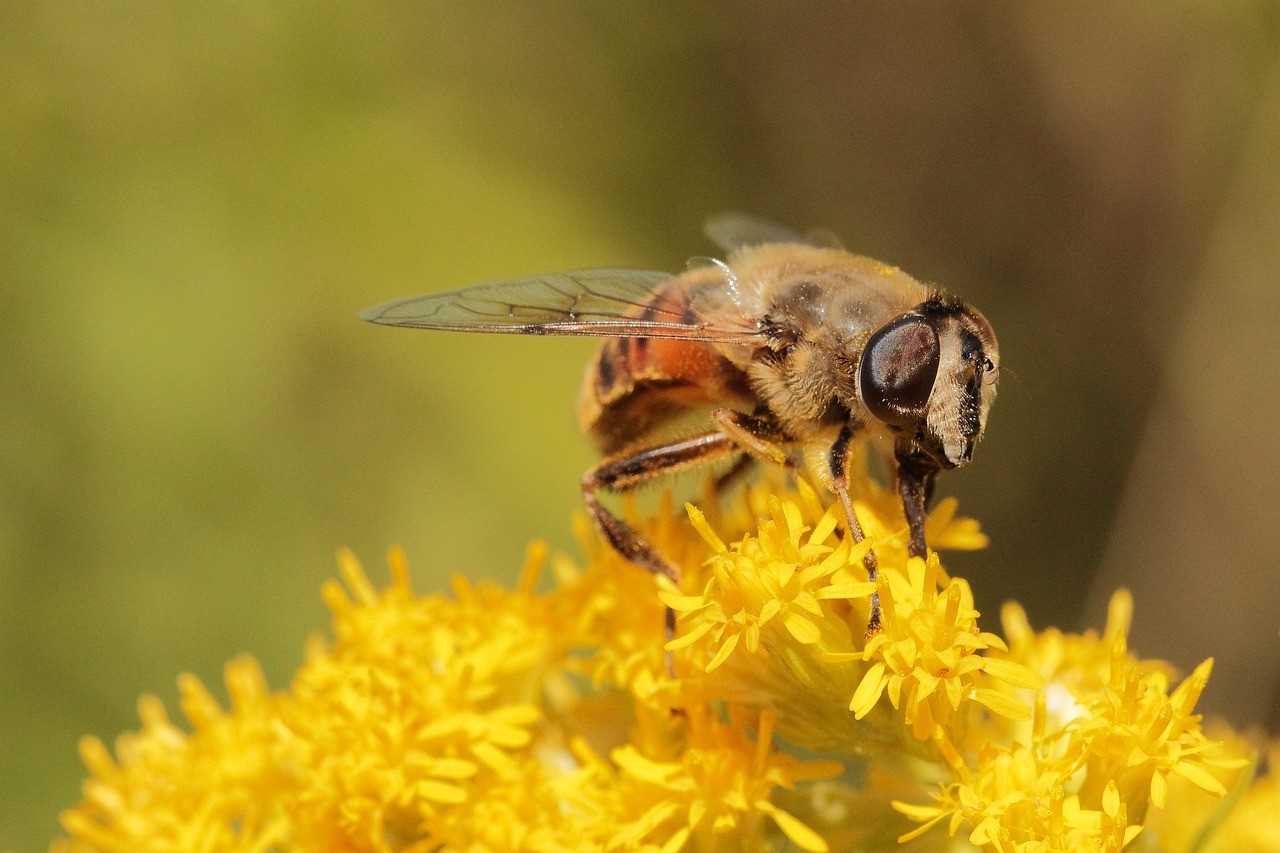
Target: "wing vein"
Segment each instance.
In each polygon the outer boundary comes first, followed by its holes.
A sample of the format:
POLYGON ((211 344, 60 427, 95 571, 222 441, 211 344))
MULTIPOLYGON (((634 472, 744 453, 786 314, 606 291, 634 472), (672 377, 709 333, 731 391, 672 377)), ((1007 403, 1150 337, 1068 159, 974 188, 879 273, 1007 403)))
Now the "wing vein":
POLYGON ((493 333, 581 335, 612 337, 657 337, 707 343, 751 343, 759 340, 759 331, 742 317, 716 310, 723 302, 713 282, 694 282, 662 272, 606 269, 573 271, 481 284, 459 290, 395 300, 368 309, 359 316, 374 323, 405 327, 493 333))

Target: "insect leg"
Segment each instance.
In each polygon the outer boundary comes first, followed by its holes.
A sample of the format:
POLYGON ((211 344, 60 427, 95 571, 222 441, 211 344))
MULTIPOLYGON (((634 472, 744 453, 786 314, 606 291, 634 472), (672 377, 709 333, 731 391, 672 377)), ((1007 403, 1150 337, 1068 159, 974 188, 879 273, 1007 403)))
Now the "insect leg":
POLYGON ((722 433, 728 437, 742 450, 761 461, 791 469, 795 467, 795 463, 781 445, 791 440, 781 428, 769 418, 758 415, 750 415, 728 408, 718 408, 712 414, 712 419, 722 433))
POLYGON ((712 412, 712 418, 721 432, 731 438, 742 452, 729 469, 715 480, 714 493, 718 496, 760 461, 791 469, 797 466, 781 445, 792 443, 791 439, 775 422, 758 411, 753 416, 728 408, 721 408, 712 412))
MULTIPOLYGON (((855 543, 864 541, 865 535, 855 514, 850 495, 847 470, 849 445, 855 432, 855 425, 846 422, 828 453, 828 463, 832 481, 832 488, 840 501, 846 517, 849 531, 855 543)), ((867 629, 867 637, 872 636, 882 630, 880 597, 878 591, 872 593, 867 629)), ((875 582, 878 576, 878 563, 873 550, 868 550, 862 559, 870 581, 875 582)))
POLYGON ((897 481, 899 494, 909 529, 908 555, 923 558, 928 554, 924 527, 927 516, 925 508, 933 486, 934 476, 938 470, 937 464, 923 454, 898 452, 897 457, 898 464, 897 481))
MULTIPOLYGON (((729 437, 719 432, 710 432, 670 444, 612 457, 602 461, 585 474, 581 483, 584 502, 595 524, 608 543, 626 559, 652 574, 665 576, 678 585, 680 578, 679 569, 667 560, 637 531, 603 506, 594 495, 599 491, 625 492, 657 476, 732 453, 737 448, 729 437)), ((665 614, 665 628, 668 641, 675 636, 675 613, 668 607, 665 614)), ((674 677, 670 652, 666 656, 668 672, 674 677)))
POLYGON ((728 470, 716 477, 712 487, 713 494, 718 498, 728 489, 744 476, 756 463, 756 459, 746 453, 740 453, 728 470))

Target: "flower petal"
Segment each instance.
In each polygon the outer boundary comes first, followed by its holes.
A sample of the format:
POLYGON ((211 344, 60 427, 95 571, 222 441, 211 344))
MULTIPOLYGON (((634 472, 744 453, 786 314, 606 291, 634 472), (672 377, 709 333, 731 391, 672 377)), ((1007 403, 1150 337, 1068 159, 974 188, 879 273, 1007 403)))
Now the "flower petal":
POLYGON ((1020 701, 997 691, 987 688, 976 688, 970 693, 970 698, 989 708, 994 712, 1013 721, 1030 721, 1033 715, 1031 707, 1020 701))
POLYGON ((886 666, 883 661, 872 664, 855 690, 850 702, 849 709, 854 712, 856 719, 862 719, 873 708, 883 691, 887 678, 885 673, 886 666))
POLYGON ((1013 686, 1034 690, 1043 689, 1045 683, 1042 676, 1025 666, 1005 659, 988 657, 984 659, 982 669, 991 676, 1013 686))
POLYGON ((825 840, 812 829, 791 814, 779 808, 766 800, 758 800, 754 805, 760 811, 771 816, 785 835, 795 844, 803 850, 813 853, 826 853, 829 849, 825 840))

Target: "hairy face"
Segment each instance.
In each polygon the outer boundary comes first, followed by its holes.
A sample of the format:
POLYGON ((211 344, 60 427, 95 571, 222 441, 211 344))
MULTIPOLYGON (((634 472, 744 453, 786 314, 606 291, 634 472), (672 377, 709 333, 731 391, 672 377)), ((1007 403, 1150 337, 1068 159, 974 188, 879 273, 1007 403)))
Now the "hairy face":
POLYGON ((995 396, 999 369, 998 345, 989 323, 977 310, 966 305, 930 300, 882 327, 869 339, 861 358, 858 376, 858 395, 870 413, 947 469, 967 464, 985 426, 987 415, 995 396))

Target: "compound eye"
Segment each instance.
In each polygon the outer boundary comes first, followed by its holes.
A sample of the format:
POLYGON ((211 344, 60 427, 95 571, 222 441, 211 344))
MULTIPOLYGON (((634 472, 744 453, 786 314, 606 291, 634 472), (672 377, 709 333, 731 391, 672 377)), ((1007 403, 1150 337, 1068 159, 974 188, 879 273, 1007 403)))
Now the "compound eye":
POLYGON ((862 356, 859 372, 859 382, 863 403, 874 416, 888 424, 902 426, 919 421, 923 416, 939 368, 940 348, 936 329, 926 318, 915 315, 906 315, 881 328, 870 338, 862 356))

